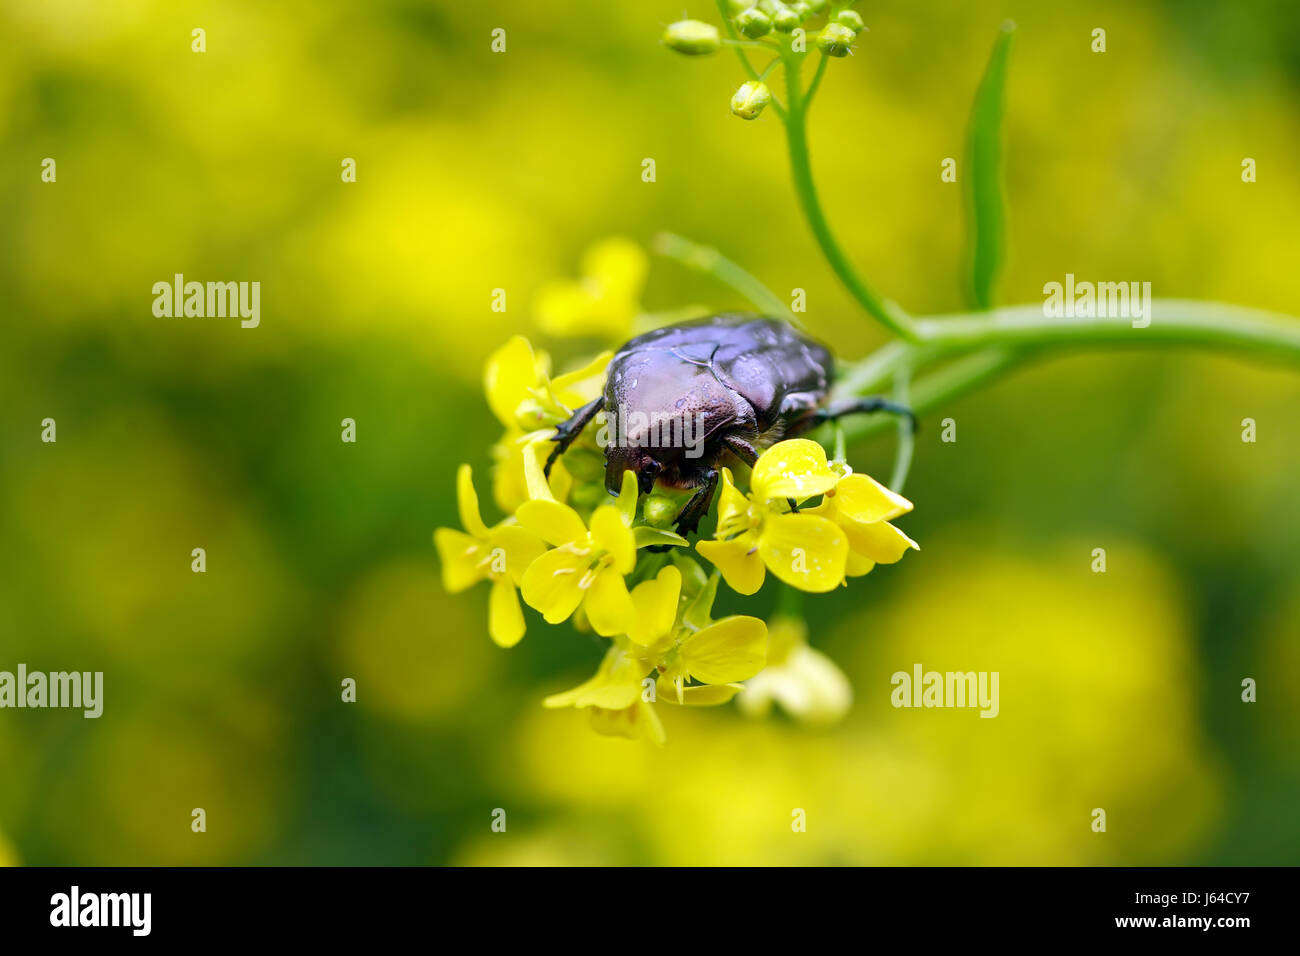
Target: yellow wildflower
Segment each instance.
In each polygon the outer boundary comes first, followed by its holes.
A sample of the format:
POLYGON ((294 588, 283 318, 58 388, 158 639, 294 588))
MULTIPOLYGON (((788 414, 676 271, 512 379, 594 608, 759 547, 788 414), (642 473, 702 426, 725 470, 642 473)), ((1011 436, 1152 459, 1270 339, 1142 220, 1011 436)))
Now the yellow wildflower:
POLYGON ((742 690, 741 682, 762 670, 766 657, 766 625, 756 618, 733 616, 713 623, 708 617, 717 585, 716 575, 694 599, 682 602, 682 574, 672 564, 661 569, 655 578, 641 582, 630 595, 636 613, 630 618, 632 633, 618 636, 593 677, 571 690, 545 698, 544 705, 549 708, 570 707, 590 709, 593 728, 602 734, 647 738, 662 744, 666 736, 652 705, 659 693, 673 703, 700 706, 724 704, 742 690), (652 670, 660 675, 655 683, 646 674, 652 670), (686 686, 691 679, 705 683, 686 686))
POLYGON ((771 446, 753 466, 748 497, 737 489, 729 469, 724 469, 718 509, 717 540, 698 542, 697 551, 718 567, 730 587, 742 594, 754 594, 762 585, 768 570, 789 585, 810 592, 828 592, 843 582, 849 550, 847 535, 833 520, 811 512, 791 513, 788 501, 800 502, 832 490, 840 478, 828 465, 824 449, 817 443, 806 439, 791 439, 771 446))
MULTIPOLYGON (((546 454, 553 445, 550 440, 555 434, 554 428, 546 428, 527 433, 508 430, 490 450, 494 459, 493 473, 493 498, 503 511, 512 513, 528 498, 525 455, 540 447, 546 454)), ((551 471, 550 479, 555 496, 561 500, 566 500, 574 484, 573 478, 561 459, 557 461, 551 471)))
POLYGON ((489 529, 482 520, 469 464, 460 466, 457 477, 458 504, 463 531, 445 528, 437 529, 433 538, 441 559, 443 583, 449 593, 458 593, 483 580, 490 580, 492 584, 489 602, 489 633, 499 646, 510 647, 517 643, 525 633, 525 623, 516 590, 530 564, 544 553, 545 546, 541 539, 508 518, 489 529))
POLYGON ((647 683, 645 676, 650 668, 650 662, 640 655, 617 645, 609 648, 595 676, 569 691, 547 697, 542 705, 549 708, 573 707, 590 709, 592 726, 599 733, 610 736, 622 736, 634 739, 644 737, 662 745, 667 737, 648 697, 653 698, 653 683, 647 683))
MULTIPOLYGON (((549 377, 550 359, 546 352, 536 352, 526 338, 516 335, 490 356, 485 365, 484 384, 489 406, 507 430, 494 447, 493 491, 496 502, 504 511, 513 512, 526 498, 523 452, 526 447, 539 442, 548 443, 554 434, 554 426, 570 417, 574 410, 596 398, 603 389, 607 366, 613 353, 604 352, 582 367, 554 378, 549 377)), ((572 482, 561 461, 557 463, 551 473, 562 500, 572 482)))
POLYGON ((520 585, 525 602, 542 613, 549 624, 566 621, 581 604, 593 629, 605 637, 625 632, 634 611, 624 577, 633 571, 636 561, 636 539, 615 505, 602 505, 594 511, 588 526, 570 506, 551 500, 536 500, 523 503, 516 512, 520 523, 553 546, 529 566, 520 585))
POLYGON ((681 601, 682 574, 672 565, 663 568, 655 579, 640 583, 631 595, 636 609, 636 625, 627 635, 631 643, 645 648, 659 673, 659 692, 675 703, 708 706, 726 703, 742 688, 740 683, 761 672, 766 662, 767 628, 761 619, 737 615, 715 621, 710 617, 717 586, 717 574, 707 581, 697 595, 683 605, 681 601), (686 686, 691 679, 708 686, 686 686))
POLYGON ((485 390, 490 408, 506 428, 526 432, 563 421, 570 417, 575 409, 597 397, 603 389, 606 371, 613 352, 605 351, 580 368, 552 379, 549 374, 550 358, 546 352, 536 352, 526 338, 516 334, 488 358, 484 373, 485 390))
POLYGON ((808 644, 806 624, 798 618, 783 616, 773 621, 769 629, 768 660, 766 668, 746 683, 737 700, 738 708, 750 717, 766 717, 775 702, 795 718, 810 724, 827 725, 837 722, 847 713, 852 701, 852 690, 848 679, 834 662, 808 644))
POLYGON ((553 547, 530 565, 520 585, 524 600, 553 624, 567 620, 581 605, 592 628, 603 637, 626 633, 635 611, 624 578, 635 569, 638 538, 631 528, 636 508, 637 491, 635 474, 627 471, 617 504, 597 506, 586 524, 575 509, 555 499, 542 472, 535 445, 525 449, 525 472, 531 498, 516 509, 518 521, 553 547))
POLYGON ((897 562, 909 548, 919 550, 919 545, 888 521, 912 510, 912 503, 864 474, 853 473, 841 478, 833 489, 826 493, 822 503, 806 512, 833 521, 846 534, 849 550, 845 571, 848 576, 861 576, 872 570, 877 563, 890 564, 897 562))

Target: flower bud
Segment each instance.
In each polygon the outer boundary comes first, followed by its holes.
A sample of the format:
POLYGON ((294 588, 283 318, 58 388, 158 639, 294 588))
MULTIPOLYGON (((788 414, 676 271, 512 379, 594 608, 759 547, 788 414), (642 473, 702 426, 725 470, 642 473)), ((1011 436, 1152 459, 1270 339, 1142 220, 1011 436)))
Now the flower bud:
POLYGON ((772 20, 768 15, 756 8, 751 8, 744 11, 735 18, 735 23, 740 32, 751 39, 757 39, 769 33, 772 28, 772 20))
POLYGON ((772 20, 774 28, 781 33, 790 33, 801 24, 803 18, 793 7, 783 7, 774 13, 772 20))
POLYGON ((733 18, 747 9, 755 5, 756 0, 727 0, 727 6, 733 18))
POLYGON ((803 0, 795 0, 797 1, 789 5, 789 9, 799 16, 801 22, 812 16, 812 10, 808 3, 803 0))
POLYGON ((649 526, 662 529, 668 528, 673 524, 679 508, 672 498, 660 494, 650 494, 643 499, 643 518, 649 526))
POLYGON ((819 14, 825 9, 828 4, 828 0, 803 0, 810 9, 813 14, 819 14))
POLYGON ((731 112, 735 115, 747 120, 755 119, 769 103, 771 98, 770 91, 766 84, 761 81, 750 81, 745 83, 736 91, 731 100, 731 112))
POLYGON ((864 29, 864 23, 861 16, 856 11, 849 9, 844 9, 835 14, 835 22, 850 29, 855 35, 864 29))
POLYGON ((669 48, 684 55, 706 55, 716 52, 721 45, 717 27, 701 21, 688 19, 672 23, 665 30, 663 41, 669 48))
POLYGON ((838 23, 829 23, 823 28, 818 37, 818 47, 829 56, 842 57, 849 55, 855 35, 851 29, 838 23))

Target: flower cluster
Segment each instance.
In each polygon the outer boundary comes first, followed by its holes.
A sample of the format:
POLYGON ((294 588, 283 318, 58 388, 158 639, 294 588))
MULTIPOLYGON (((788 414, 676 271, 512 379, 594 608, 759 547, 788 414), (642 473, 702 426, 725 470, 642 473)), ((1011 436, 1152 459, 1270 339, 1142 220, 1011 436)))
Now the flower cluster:
POLYGON ((750 470, 738 461, 722 470, 711 532, 693 543, 670 529, 687 493, 659 490, 640 496, 635 473, 625 471, 620 493, 611 499, 604 486, 604 457, 590 426, 545 474, 557 426, 602 391, 610 353, 603 353, 570 373, 551 377, 549 357, 515 335, 488 359, 484 377, 488 404, 505 429, 493 450, 493 498, 506 517, 490 526, 483 520, 470 466, 462 464, 456 479, 461 530, 441 528, 434 533, 445 587, 453 594, 489 581, 489 634, 498 645, 510 648, 524 637, 527 625, 520 599, 550 625, 569 621, 610 641, 596 674, 580 686, 545 699, 545 706, 584 708, 598 732, 663 741, 664 733, 654 704, 718 706, 742 693, 742 710, 762 714, 774 700, 796 715, 813 721, 835 719, 848 706, 848 684, 833 663, 808 646, 797 618, 779 617, 770 629, 758 616, 712 616, 720 581, 739 595, 755 595, 769 572, 787 587, 813 593, 830 591, 879 564, 897 562, 915 543, 889 522, 912 508, 910 502, 839 460, 830 463, 821 444, 806 438, 785 439, 764 450, 750 470))
POLYGON ((805 27, 812 30, 812 21, 825 17, 815 37, 816 47, 828 57, 848 57, 859 33, 866 29, 861 16, 844 0, 797 0, 787 3, 782 0, 728 0, 726 6, 730 15, 726 28, 728 36, 724 38, 717 27, 699 20, 685 19, 667 25, 663 37, 663 44, 681 55, 698 56, 715 53, 725 44, 734 44, 743 48, 768 48, 778 56, 759 74, 751 71, 751 79, 740 86, 731 99, 731 112, 746 121, 756 118, 774 98, 764 79, 783 56, 806 54, 808 37, 805 27))

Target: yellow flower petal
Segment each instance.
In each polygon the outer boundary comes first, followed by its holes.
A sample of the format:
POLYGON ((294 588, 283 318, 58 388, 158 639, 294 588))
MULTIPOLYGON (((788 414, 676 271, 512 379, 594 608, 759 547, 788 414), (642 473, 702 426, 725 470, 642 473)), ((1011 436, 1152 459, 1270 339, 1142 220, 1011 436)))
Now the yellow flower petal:
POLYGON ((865 575, 874 569, 876 563, 852 550, 852 537, 850 534, 850 551, 846 560, 845 573, 847 577, 856 577, 865 575))
POLYGON ((728 541, 699 541, 696 546, 698 553, 718 567, 728 585, 736 592, 745 595, 755 594, 761 587, 765 576, 764 562, 757 550, 755 537, 750 533, 728 541))
POLYGON ((635 610, 626 634, 630 640, 642 646, 649 647, 666 635, 672 628, 676 618, 682 583, 681 571, 669 564, 660 571, 655 579, 643 581, 634 588, 630 596, 635 610))
POLYGON ((488 546, 491 550, 490 555, 489 570, 495 574, 505 573, 516 585, 520 582, 528 566, 547 550, 542 540, 531 532, 517 525, 502 524, 489 531, 488 546))
POLYGON ((615 505, 602 505, 596 509, 591 518, 591 541, 594 548, 599 551, 606 551, 612 556, 615 569, 622 575, 629 574, 634 569, 636 561, 636 547, 634 535, 624 522, 621 513, 615 505))
POLYGON ((487 529, 481 517, 478 502, 478 497, 472 481, 472 470, 470 465, 464 463, 458 468, 457 481, 457 491, 458 507, 461 523, 466 532, 478 538, 487 537, 487 529))
POLYGON ((625 525, 629 527, 633 524, 637 507, 639 491, 636 473, 630 469, 623 472, 620 491, 617 497, 616 505, 625 525))
POLYGON ((586 592, 584 608, 592 628, 598 634, 608 637, 626 633, 632 625, 636 612, 622 575, 612 567, 604 567, 596 573, 586 592))
POLYGON ((913 504, 905 498, 893 492, 866 474, 853 473, 840 480, 833 492, 833 501, 838 512, 860 522, 867 523, 891 519, 912 510, 913 504))
POLYGON ((435 531, 434 542, 440 558, 443 586, 450 593, 458 593, 467 589, 488 576, 488 569, 482 565, 481 545, 478 539, 455 529, 440 528, 435 531))
POLYGON ((529 390, 539 385, 539 361, 527 339, 516 334, 488 358, 485 369, 484 378, 485 389, 489 405, 496 417, 507 427, 517 426, 516 408, 526 399, 530 397, 529 390))
POLYGON ((836 524, 820 516, 800 513, 771 516, 766 520, 759 542, 759 553, 767 568, 785 583, 809 592, 827 592, 840 585, 844 579, 848 547, 847 535, 836 524))
POLYGON ((719 684, 746 680, 761 671, 766 661, 766 625, 760 619, 744 616, 731 616, 723 619, 687 638, 680 646, 681 660, 692 677, 707 684, 719 684))
POLYGON ((588 566, 588 558, 560 549, 555 549, 545 553, 530 564, 521 581, 521 593, 526 603, 543 614, 548 623, 558 623, 567 619, 582 601, 585 593, 579 583, 588 566))
POLYGON ((603 659, 597 673, 587 681, 568 691, 547 697, 542 704, 547 708, 574 707, 598 707, 617 710, 631 706, 641 696, 641 681, 647 669, 640 661, 617 648, 611 648, 603 659))
POLYGON ((751 478, 751 489, 756 499, 763 501, 779 498, 794 498, 797 502, 828 491, 839 481, 839 476, 828 467, 825 450, 817 442, 806 439, 791 439, 780 442, 763 452, 754 466, 751 478))
POLYGON ((645 738, 660 746, 666 742, 666 734, 661 722, 652 705, 640 699, 629 707, 618 710, 610 710, 592 706, 589 712, 592 726, 597 733, 608 736, 619 736, 635 739, 645 738))
MULTIPOLYGON (((554 433, 553 427, 526 433, 510 430, 491 448, 494 460, 493 477, 494 497, 499 508, 506 513, 513 513, 522 502, 534 497, 565 500, 572 483, 562 461, 557 461, 551 472, 549 487, 542 473, 542 458, 538 456, 541 449, 534 449, 526 455, 526 450, 535 443, 547 441, 554 433), (530 480, 535 484, 530 495, 530 480)), ((540 448, 548 448, 549 444, 543 444, 540 448)))
POLYGON ((841 526, 847 535, 853 553, 876 563, 891 564, 899 561, 908 549, 919 549, 919 545, 909 537, 891 524, 882 521, 866 524, 843 519, 841 526))
POLYGON ((525 484, 528 498, 534 500, 555 500, 555 496, 546 476, 543 458, 543 449, 547 458, 552 446, 548 440, 550 433, 543 433, 546 438, 528 443, 521 448, 521 457, 525 484))
POLYGON ((687 679, 684 669, 679 662, 676 666, 661 674, 656 682, 656 696, 671 703, 685 704, 684 684, 687 679))
POLYGON ((746 495, 736 488, 730 469, 724 468, 722 472, 722 479, 718 502, 718 527, 721 533, 726 533, 730 524, 740 518, 744 517, 748 511, 750 503, 746 495))
POLYGON ((572 410, 590 402, 602 393, 607 375, 608 365, 614 353, 607 350, 599 354, 588 364, 580 368, 556 377, 551 383, 552 393, 558 403, 572 410))
MULTIPOLYGON (((743 689, 744 685, 737 683, 727 683, 725 684, 713 684, 697 685, 683 688, 681 703, 690 706, 715 706, 727 703, 743 689)), ((674 697, 667 697, 668 702, 677 702, 674 697)))
POLYGON ((585 544, 588 537, 586 528, 577 512, 569 506, 553 500, 534 500, 523 503, 517 510, 516 516, 521 526, 554 546, 578 543, 585 544))
POLYGON ((495 643, 502 647, 511 647, 518 643, 525 633, 525 620, 519 602, 515 587, 507 577, 501 577, 493 580, 489 602, 489 634, 495 643))

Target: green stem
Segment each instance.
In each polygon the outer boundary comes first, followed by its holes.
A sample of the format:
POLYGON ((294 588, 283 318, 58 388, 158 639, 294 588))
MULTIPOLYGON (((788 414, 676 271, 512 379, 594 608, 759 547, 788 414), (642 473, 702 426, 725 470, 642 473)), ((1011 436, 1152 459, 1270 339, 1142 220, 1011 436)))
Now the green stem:
MULTIPOLYGON (((1300 318, 1242 306, 1190 300, 1152 300, 1149 326, 1134 329, 1131 319, 1101 318, 1061 318, 1044 316, 1042 303, 918 319, 915 325, 923 340, 917 345, 890 344, 843 370, 837 396, 876 393, 905 369, 917 369, 945 359, 955 360, 917 382, 912 392, 912 408, 922 414, 996 378, 1032 356, 1054 350, 1129 347, 1201 347, 1300 365, 1300 318)), ((849 439, 857 439, 886 430, 891 423, 881 416, 844 422, 849 439)))
MULTIPOLYGON (((897 421, 898 441, 894 471, 889 484, 890 490, 901 494, 909 473, 913 458, 915 439, 915 431, 911 418, 899 417, 897 421)), ((910 368, 901 368, 895 376, 894 401, 905 407, 911 407, 910 383, 911 377, 910 368)))
MULTIPOLYGON (((716 0, 716 5, 728 36, 734 42, 729 44, 735 52, 744 70, 751 80, 760 81, 760 75, 749 60, 744 48, 746 41, 741 41, 734 27, 730 13, 727 8, 725 0, 716 0)), ((786 110, 776 97, 773 97, 771 107, 781 119, 785 120, 786 110)))
POLYGON ((816 71, 803 100, 803 108, 806 113, 820 85, 829 61, 830 57, 825 54, 822 54, 816 71))
POLYGON ((750 302, 760 311, 769 315, 778 316, 798 325, 798 320, 787 304, 748 272, 713 248, 701 245, 675 234, 665 232, 656 236, 652 242, 655 251, 688 267, 710 275, 737 292, 750 302))
POLYGON ((869 313, 898 336, 914 342, 918 337, 909 317, 893 303, 886 303, 858 273, 833 235, 819 199, 813 178, 807 138, 806 121, 807 100, 800 85, 799 53, 783 52, 786 62, 787 113, 785 122, 792 175, 800 205, 818 244, 833 270, 849 292, 869 313))
POLYGON ((1060 318, 1045 315, 1042 303, 1001 308, 985 312, 930 317, 915 324, 922 342, 934 346, 932 358, 968 351, 987 345, 1105 346, 1184 345, 1230 348, 1293 361, 1300 360, 1300 321, 1294 317, 1236 305, 1190 300, 1152 299, 1149 326, 1138 328, 1127 318, 1060 318))

